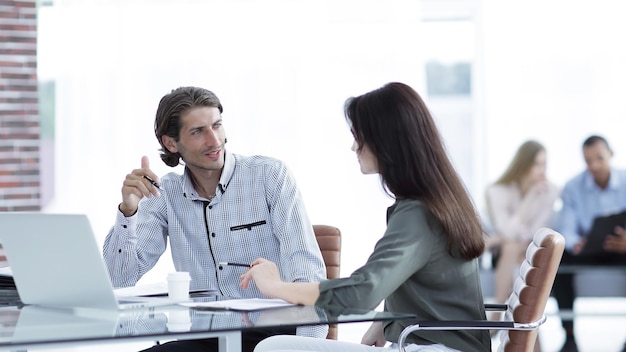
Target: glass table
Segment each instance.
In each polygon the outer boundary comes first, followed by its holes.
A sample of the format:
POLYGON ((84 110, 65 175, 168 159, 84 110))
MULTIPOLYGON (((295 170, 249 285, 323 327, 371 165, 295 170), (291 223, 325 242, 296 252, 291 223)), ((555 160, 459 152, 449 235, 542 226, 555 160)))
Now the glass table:
POLYGON ((79 345, 110 342, 115 343, 137 341, 149 341, 204 338, 215 337, 219 339, 219 352, 241 351, 241 332, 249 329, 275 327, 281 327, 406 319, 414 318, 412 314, 351 310, 335 311, 313 306, 294 306, 249 312, 231 311, 202 311, 180 305, 170 305, 161 307, 143 308, 125 312, 94 310, 90 311, 47 308, 34 306, 10 306, 0 307, 0 351, 21 350, 34 347, 51 347, 65 345, 79 345))

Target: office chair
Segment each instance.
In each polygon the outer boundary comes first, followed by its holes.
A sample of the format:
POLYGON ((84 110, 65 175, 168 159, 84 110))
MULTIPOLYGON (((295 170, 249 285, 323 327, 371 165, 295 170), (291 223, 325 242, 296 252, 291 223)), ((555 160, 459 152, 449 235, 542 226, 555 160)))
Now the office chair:
POLYGON ((565 241, 563 236, 554 230, 547 228, 542 228, 536 232, 526 252, 525 260, 521 265, 519 277, 515 281, 514 288, 506 304, 485 304, 485 310, 499 310, 506 311, 504 320, 500 321, 483 320, 471 321, 424 321, 406 327, 400 335, 398 343, 402 352, 405 352, 405 340, 412 331, 423 330, 504 330, 509 333, 501 333, 499 351, 510 352, 531 352, 534 348, 538 333, 538 329, 546 320, 544 312, 560 262, 564 249, 565 241))
MULTIPOLYGON (((327 225, 313 225, 313 229, 326 266, 327 276, 328 279, 340 278, 340 265, 341 243, 341 233, 339 229, 335 227, 327 225)), ((336 324, 330 324, 327 339, 331 339, 336 340, 338 335, 338 328, 336 324)))

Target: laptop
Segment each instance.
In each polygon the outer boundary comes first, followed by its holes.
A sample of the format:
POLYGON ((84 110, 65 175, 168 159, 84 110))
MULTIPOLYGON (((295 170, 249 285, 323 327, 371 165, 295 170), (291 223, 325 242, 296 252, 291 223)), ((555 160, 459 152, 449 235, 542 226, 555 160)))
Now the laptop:
POLYGON ((609 253, 603 249, 603 244, 607 236, 613 235, 615 226, 626 228, 626 211, 622 211, 622 212, 605 216, 600 216, 595 218, 591 229, 586 237, 586 241, 584 246, 579 255, 586 256, 594 256, 609 253))
POLYGON ((0 212, 0 242, 4 248, 20 299, 24 304, 60 308, 90 308, 106 310, 122 310, 166 305, 176 303, 166 297, 117 297, 112 285, 98 245, 87 216, 83 214, 55 214, 31 212, 0 212))

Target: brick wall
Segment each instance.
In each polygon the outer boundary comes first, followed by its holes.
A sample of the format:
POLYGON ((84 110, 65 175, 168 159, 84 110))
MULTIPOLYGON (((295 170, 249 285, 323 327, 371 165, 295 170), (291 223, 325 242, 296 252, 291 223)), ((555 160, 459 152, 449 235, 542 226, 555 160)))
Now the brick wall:
POLYGON ((0 211, 35 211, 41 208, 40 156, 40 124, 38 103, 36 46, 37 42, 36 0, 0 0, 0 211))

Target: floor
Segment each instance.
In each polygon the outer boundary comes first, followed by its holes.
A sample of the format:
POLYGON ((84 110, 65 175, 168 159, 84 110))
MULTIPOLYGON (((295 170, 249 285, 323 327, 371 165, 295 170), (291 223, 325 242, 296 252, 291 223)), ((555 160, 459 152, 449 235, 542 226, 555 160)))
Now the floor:
MULTIPOLYGON (((577 344, 580 352, 621 352, 626 342, 626 298, 579 298, 576 302, 575 310, 578 316, 576 323, 577 344)), ((540 329, 539 337, 541 344, 542 352, 558 352, 564 340, 564 335, 560 325, 560 320, 556 313, 556 303, 551 298, 546 309, 548 320, 540 329)), ((101 352, 114 350, 118 352, 132 352, 141 350, 150 346, 149 342, 141 343, 107 344, 57 349, 41 349, 28 351, 67 352, 101 352)), ((339 332, 339 339, 346 341, 359 342, 363 333, 368 327, 370 323, 341 324, 339 332)), ((498 343, 494 338, 493 351, 497 351, 498 343)))

